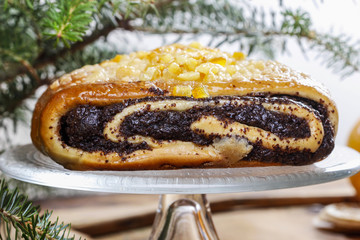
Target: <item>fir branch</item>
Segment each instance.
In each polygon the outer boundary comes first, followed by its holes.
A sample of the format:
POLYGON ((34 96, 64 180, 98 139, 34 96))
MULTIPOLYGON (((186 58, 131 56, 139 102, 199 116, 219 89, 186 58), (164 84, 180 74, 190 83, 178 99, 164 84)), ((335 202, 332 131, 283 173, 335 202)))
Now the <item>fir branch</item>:
POLYGON ((0 153, 8 146, 12 143, 11 131, 8 129, 11 122, 13 133, 16 133, 17 127, 19 123, 23 125, 29 125, 29 118, 30 108, 26 102, 24 102, 24 99, 28 99, 32 97, 36 88, 37 88, 38 84, 37 80, 36 80, 29 75, 21 75, 23 76, 18 76, 15 80, 5 84, 4 83, 0 84, 0 102, 3 104, 0 104, 0 135, 2 136, 0 139, 0 153))
MULTIPOLYGON (((39 69, 49 64, 53 64, 57 59, 62 57, 70 52, 75 52, 92 43, 101 37, 106 37, 109 33, 117 28, 121 28, 127 30, 133 30, 129 23, 132 18, 136 18, 143 17, 149 9, 154 9, 154 3, 150 0, 135 1, 131 0, 119 0, 111 1, 107 0, 95 1, 76 0, 78 1, 65 0, 57 1, 52 4, 41 4, 36 1, 33 5, 32 20, 14 24, 8 19, 14 19, 24 17, 20 12, 18 8, 27 8, 23 4, 19 4, 17 0, 9 1, 7 8, 0 2, 0 20, 7 24, 3 25, 4 32, 3 33, 0 25, 0 36, 6 36, 0 39, 0 48, 6 49, 15 53, 19 54, 31 53, 32 56, 22 57, 32 65, 34 69, 39 69), (54 46, 55 42, 64 42, 69 47, 65 48, 61 45, 54 46), (23 37, 24 33, 29 32, 29 40, 23 37), (21 39, 25 43, 12 41, 12 39, 21 39), (43 39, 43 35, 49 36, 51 39, 43 39), (37 24, 29 24, 29 22, 33 23, 35 20, 37 24), (12 26, 5 25, 12 23, 12 26), (10 42, 12 46, 7 46, 10 42), (39 36, 35 38, 32 36, 39 36)), ((27 71, 23 64, 15 64, 19 62, 14 61, 12 65, 0 52, 0 82, 6 80, 13 79, 16 75, 23 74, 27 71), (5 69, 1 70, 3 66, 10 66, 5 69), (3 64, 1 64, 1 59, 3 59, 3 64)), ((29 12, 28 8, 25 12, 29 12)))
POLYGON ((91 16, 95 9, 96 1, 80 0, 65 0, 61 1, 56 1, 51 4, 48 12, 47 17, 44 22, 45 31, 42 33, 46 36, 56 39, 56 45, 61 40, 65 45, 66 47, 70 47, 70 42, 74 42, 81 41, 83 36, 88 28, 88 26, 92 20, 91 16))
POLYGON ((41 85, 51 83, 54 79, 59 77, 65 73, 81 67, 85 65, 91 65, 113 57, 118 52, 118 48, 115 46, 103 41, 97 43, 86 47, 75 52, 70 52, 59 58, 51 65, 37 70, 37 75, 41 78, 40 83, 34 78, 30 74, 26 74, 18 76, 13 80, 5 83, 0 84, 0 102, 5 104, 0 104, 0 128, 3 132, 3 137, 0 141, 0 151, 6 146, 1 146, 1 140, 7 143, 11 143, 11 139, 10 134, 7 130, 6 125, 6 119, 12 120, 15 131, 17 123, 23 123, 28 124, 28 118, 26 114, 30 112, 28 105, 24 100, 29 99, 41 85))
POLYGON ((301 37, 308 37, 310 33, 310 28, 312 24, 311 19, 308 13, 298 9, 294 11, 288 9, 282 12, 282 14, 283 18, 281 28, 280 30, 285 34, 292 36, 301 37))
MULTIPOLYGON (((50 67, 55 69, 55 78, 79 68, 85 65, 91 65, 96 64, 102 61, 113 58, 119 51, 119 46, 116 46, 106 41, 100 40, 94 44, 87 46, 84 48, 75 52, 67 54, 60 58, 50 67)), ((54 71, 50 71, 49 73, 54 71)))
MULTIPOLYGON (((273 41, 277 37, 285 37, 291 35, 282 31, 279 22, 279 16, 273 12, 267 13, 262 9, 249 5, 247 1, 233 2, 224 0, 220 1, 215 1, 197 0, 193 2, 177 0, 169 2, 165 5, 160 6, 157 11, 159 16, 153 12, 148 13, 146 19, 132 23, 135 30, 156 34, 172 33, 181 34, 193 34, 197 35, 206 34, 213 36, 209 44, 213 46, 218 47, 225 43, 233 43, 238 42, 244 52, 247 47, 247 55, 253 54, 254 50, 266 52, 271 58, 275 55, 273 46, 277 41, 273 41)), ((285 42, 285 38, 279 40, 285 42)))
POLYGON ((72 44, 70 48, 65 48, 57 52, 51 53, 53 54, 48 54, 40 55, 38 59, 35 62, 33 66, 37 69, 42 68, 48 65, 51 65, 55 63, 60 59, 63 58, 68 55, 73 54, 83 49, 87 46, 90 45, 102 37, 107 37, 108 34, 119 27, 120 24, 124 29, 131 30, 130 26, 124 21, 118 22, 119 25, 107 24, 109 25, 104 26, 100 29, 94 31, 92 35, 84 37, 83 41, 72 44))
MULTIPOLYGON (((310 50, 314 50, 318 52, 318 57, 323 58, 323 64, 337 73, 341 73, 342 76, 345 77, 360 71, 360 42, 353 44, 351 42, 351 38, 345 34, 337 36, 326 34, 317 33, 317 32, 311 29, 311 20, 309 14, 298 10, 294 13, 289 10, 285 10, 282 14, 284 18, 281 30, 287 34, 298 37, 299 40, 304 39, 308 41, 308 47, 310 50)), ((307 51, 303 47, 300 41, 298 42, 304 52, 307 51)))
POLYGON ((360 72, 360 42, 351 43, 351 38, 344 34, 340 36, 334 36, 327 34, 316 34, 314 31, 309 37, 311 40, 309 48, 318 51, 318 57, 323 58, 323 64, 332 69, 336 73, 342 73, 342 77, 346 77, 356 72, 360 72))
POLYGON ((36 57, 40 50, 37 44, 37 30, 34 29, 30 23, 32 22, 31 17, 28 17, 28 13, 24 15, 22 8, 11 8, 10 3, 6 11, 1 6, 1 2, 0 4, 0 75, 0 82, 5 79, 7 75, 16 75, 18 71, 19 66, 27 71, 23 64, 18 61, 20 60, 25 61, 31 64, 36 57))
POLYGON ((285 9, 279 13, 269 12, 265 12, 262 8, 258 8, 251 5, 246 1, 215 1, 201 0, 191 1, 174 0, 158 7, 157 13, 153 12, 149 12, 144 20, 135 22, 131 24, 135 30, 156 34, 173 33, 180 34, 210 34, 212 38, 209 44, 218 47, 225 43, 233 43, 238 42, 240 47, 250 55, 255 52, 264 52, 269 58, 274 58, 276 50, 281 49, 286 52, 286 43, 288 39, 293 38, 297 39, 299 46, 303 51, 312 50, 318 51, 324 59, 324 64, 329 68, 333 68, 338 73, 342 73, 342 77, 360 71, 360 45, 356 44, 350 45, 348 36, 333 36, 330 34, 321 34, 312 29, 312 20, 308 13, 299 9, 295 10, 285 9), (303 45, 305 39, 307 46, 303 45))
MULTIPOLYGON (((86 29, 90 33, 81 35, 81 42, 79 38, 77 42, 68 42, 70 47, 66 48, 59 46, 54 48, 53 43, 47 40, 43 40, 39 46, 40 50, 28 49, 30 48, 20 50, 17 52, 26 52, 30 50, 34 54, 39 54, 30 60, 29 61, 34 69, 39 69, 52 64, 59 59, 72 52, 75 52, 94 42, 101 37, 105 37, 112 31, 118 28, 121 28, 127 30, 133 30, 129 23, 130 19, 123 19, 122 15, 125 15, 124 5, 121 9, 114 9, 110 1, 100 1, 98 6, 99 10, 91 16, 88 17, 93 21, 93 27, 86 29)), ((12 79, 17 75, 23 74, 28 70, 22 65, 10 65, 11 70, 8 68, 2 72, 0 63, 0 82, 5 80, 8 81, 12 79)), ((18 31, 20 32, 12 33, 5 32, 2 34, 0 30, 0 35, 11 36, 5 42, 11 42, 10 38, 14 38, 23 34, 23 30, 18 31)), ((4 12, 4 23, 9 17, 10 8, 8 12, 4 12)), ((14 29, 18 29, 18 26, 13 26, 11 27, 6 27, 6 30, 11 31, 14 29)), ((49 9, 39 8, 39 11, 49 11, 55 6, 51 5, 49 9)), ((141 9, 151 4, 147 1, 141 5, 141 9)), ((132 7, 131 10, 133 11, 131 15, 139 15, 132 7)), ((5 60, 3 66, 9 65, 9 61, 5 60)), ((44 22, 51 22, 48 18, 44 17, 44 22)), ((0 62, 4 55, 0 54, 0 62)), ((47 29, 43 31, 47 34, 46 31, 52 31, 47 29)), ((6 49, 13 49, 8 47, 3 47, 6 49)), ((31 44, 32 47, 37 45, 35 44, 31 44)), ((12 44, 17 46, 22 44, 12 44)), ((54 38, 56 34, 52 33, 54 38)), ((2 46, 0 38, 0 47, 2 46)), ((127 0, 125 2, 133 2, 127 0)), ((56 12, 56 8, 52 10, 56 12)), ((27 40, 29 44, 33 39, 31 41, 27 40)), ((0 3, 0 10, 2 9, 0 3)), ((124 2, 123 0, 119 2, 124 2)), ((46 24, 41 24, 46 26, 46 24)))
MULTIPOLYGON (((21 0, 5 0, 5 3, 3 7, 5 11, 8 7, 10 7, 15 8, 25 15, 29 21, 29 25, 31 26, 33 30, 36 35, 38 44, 40 44, 41 43, 42 35, 40 27, 38 24, 39 20, 43 17, 41 13, 42 13, 41 9, 38 7, 40 6, 38 1, 34 1, 26 0, 25 1, 21 0), (35 10, 37 14, 33 14, 35 10)), ((1 3, 0 6, 1 8, 1 3)))
POLYGON ((75 236, 69 237, 71 228, 69 224, 65 224, 57 219, 54 223, 50 219, 52 212, 47 211, 42 215, 40 215, 40 206, 34 206, 32 202, 24 195, 19 193, 18 189, 10 190, 7 184, 4 180, 1 180, 0 193, 0 218, 6 230, 0 237, 2 239, 23 239, 36 240, 40 239, 59 240, 66 240, 75 239, 75 236))
POLYGON ((13 52, 6 49, 1 49, 0 47, 0 54, 8 56, 14 60, 15 61, 21 64, 32 76, 38 83, 39 85, 40 83, 40 79, 37 73, 35 68, 25 59, 21 56, 18 55, 13 52))

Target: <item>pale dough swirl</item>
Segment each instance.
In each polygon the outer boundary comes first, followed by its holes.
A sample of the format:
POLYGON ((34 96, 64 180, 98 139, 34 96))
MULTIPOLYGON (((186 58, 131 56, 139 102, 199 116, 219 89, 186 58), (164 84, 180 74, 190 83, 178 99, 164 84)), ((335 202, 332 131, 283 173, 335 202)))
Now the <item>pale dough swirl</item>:
MULTIPOLYGON (((306 120, 310 130, 310 136, 306 138, 280 137, 275 134, 260 128, 246 125, 238 122, 230 121, 224 122, 213 116, 203 116, 191 124, 190 129, 196 133, 204 135, 217 135, 222 139, 232 137, 245 139, 249 142, 259 144, 268 149, 296 150, 297 151, 307 150, 314 153, 320 146, 324 137, 324 129, 320 118, 312 111, 304 105, 293 103, 282 103, 284 104, 266 102, 262 103, 248 100, 237 99, 233 100, 216 100, 205 101, 183 100, 171 100, 142 102, 129 106, 115 116, 111 121, 106 124, 104 131, 105 138, 111 141, 116 142, 127 141, 131 143, 137 143, 146 142, 152 148, 159 148, 168 143, 163 141, 159 141, 151 137, 138 135, 127 137, 121 133, 121 125, 126 117, 136 112, 149 111, 185 111, 195 107, 220 107, 225 105, 229 105, 239 107, 251 104, 260 104, 267 110, 295 116, 306 120)), ((171 144, 182 141, 176 140, 166 141, 171 144)))

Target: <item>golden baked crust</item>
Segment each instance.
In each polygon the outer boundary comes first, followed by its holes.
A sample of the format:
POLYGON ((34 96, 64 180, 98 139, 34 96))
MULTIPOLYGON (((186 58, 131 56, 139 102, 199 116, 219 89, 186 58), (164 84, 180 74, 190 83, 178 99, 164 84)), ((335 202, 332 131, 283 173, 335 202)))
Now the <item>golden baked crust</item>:
MULTIPOLYGON (((242 139, 251 139, 246 134, 239 139, 227 137, 224 145, 220 140, 214 148, 214 144, 203 146, 188 141, 159 141, 150 149, 143 149, 121 154, 115 152, 105 153, 101 151, 88 152, 65 144, 60 135, 60 118, 70 110, 82 105, 104 106, 122 102, 128 99, 139 99, 158 96, 169 97, 179 96, 187 97, 182 110, 177 107, 171 110, 182 111, 198 104, 197 99, 209 99, 219 96, 268 96, 287 95, 311 100, 325 107, 334 136, 337 130, 338 116, 336 107, 327 90, 307 75, 297 72, 278 62, 246 60, 242 53, 229 54, 194 43, 187 46, 176 44, 162 47, 149 52, 138 52, 127 55, 119 55, 113 59, 93 66, 85 66, 61 77, 51 85, 38 101, 33 115, 31 136, 36 147, 56 161, 71 169, 162 169, 168 166, 177 167, 257 166, 272 165, 279 163, 264 163, 257 161, 241 160, 253 149, 250 143, 242 139), (232 156, 224 156, 230 152, 232 156)), ((324 135, 320 120, 307 107, 276 104, 268 105, 262 103, 263 107, 270 111, 279 111, 285 114, 293 114, 312 122, 315 134, 324 135)), ((151 100, 150 106, 154 109, 160 104, 165 108, 177 102, 181 103, 181 99, 163 99, 161 100, 151 100), (163 101, 169 101, 167 106, 163 101)), ((109 124, 104 130, 107 139, 116 142, 122 139, 115 134, 109 124)), ((306 151, 314 147, 314 153, 321 143, 315 136, 311 147, 306 147, 306 151)), ((145 106, 150 102, 133 104, 134 110, 128 109, 129 113, 145 106)), ((152 139, 140 138, 126 141, 144 141, 151 146, 152 139)), ((215 119, 202 120, 207 124, 221 124, 215 119)), ((200 121, 192 125, 193 130, 203 129, 200 121)), ((113 127, 120 123, 121 116, 114 116, 113 127)), ((297 144, 297 149, 306 143, 295 140, 290 144, 297 144)), ((220 106, 219 103, 208 101, 206 105, 220 106)), ((235 123, 234 128, 245 127, 235 123)), ((227 133, 221 132, 223 139, 227 133)), ((249 104, 239 103, 237 99, 234 104, 249 104)), ((280 137, 279 141, 288 141, 280 137)), ((254 134, 258 129, 253 129, 254 134)))

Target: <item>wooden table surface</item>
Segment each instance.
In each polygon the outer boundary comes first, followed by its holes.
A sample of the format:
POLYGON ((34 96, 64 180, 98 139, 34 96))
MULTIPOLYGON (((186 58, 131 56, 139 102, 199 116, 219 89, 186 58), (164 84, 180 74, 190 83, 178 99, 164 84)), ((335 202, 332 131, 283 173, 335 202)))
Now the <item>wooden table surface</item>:
MULTIPOLYGON (((246 240, 262 240, 266 239, 289 240, 307 239, 330 240, 360 239, 360 235, 349 235, 318 230, 314 227, 313 220, 324 205, 336 202, 355 201, 353 189, 347 179, 329 183, 297 188, 247 193, 223 194, 210 194, 206 196, 210 202, 213 214, 213 219, 220 239, 225 240, 241 239, 246 240)), ((105 240, 122 239, 140 240, 145 239, 149 236, 155 212, 159 199, 159 195, 143 195, 117 194, 107 195, 97 194, 93 195, 40 201, 41 209, 53 210, 53 217, 59 217, 61 221, 72 224, 72 228, 77 232, 77 236, 84 234, 88 240, 93 239, 105 240)))

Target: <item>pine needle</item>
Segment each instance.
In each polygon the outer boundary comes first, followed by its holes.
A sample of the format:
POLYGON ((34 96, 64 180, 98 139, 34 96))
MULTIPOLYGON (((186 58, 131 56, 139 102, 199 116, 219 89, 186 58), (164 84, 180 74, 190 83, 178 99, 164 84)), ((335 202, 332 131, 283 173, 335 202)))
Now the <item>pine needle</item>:
POLYGON ((50 220, 52 212, 46 211, 41 216, 39 206, 34 206, 32 202, 28 200, 26 196, 20 193, 18 189, 10 190, 7 184, 2 178, 0 189, 0 218, 6 230, 0 233, 0 239, 27 239, 36 240, 43 239, 70 240, 75 239, 75 236, 70 237, 70 231, 71 227, 70 224, 65 224, 58 219, 54 222, 50 220))

